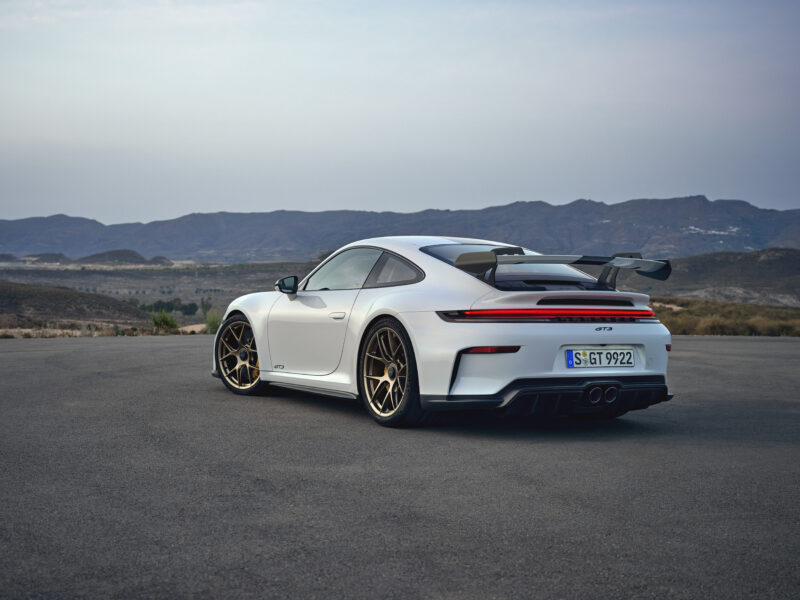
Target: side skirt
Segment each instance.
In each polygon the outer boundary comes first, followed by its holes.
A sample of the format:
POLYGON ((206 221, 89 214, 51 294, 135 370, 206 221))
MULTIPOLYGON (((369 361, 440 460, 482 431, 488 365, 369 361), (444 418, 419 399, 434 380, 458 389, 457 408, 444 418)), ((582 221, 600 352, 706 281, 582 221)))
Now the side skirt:
POLYGON ((358 399, 358 395, 349 392, 334 390, 323 389, 310 386, 306 386, 298 384, 268 381, 269 384, 278 387, 300 391, 305 393, 316 394, 334 397, 353 399, 358 399))

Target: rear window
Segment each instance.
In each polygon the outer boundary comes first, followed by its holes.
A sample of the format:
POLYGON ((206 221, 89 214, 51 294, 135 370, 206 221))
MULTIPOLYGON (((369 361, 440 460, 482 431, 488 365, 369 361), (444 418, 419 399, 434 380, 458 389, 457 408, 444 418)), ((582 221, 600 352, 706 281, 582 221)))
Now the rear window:
MULTIPOLYGON (((541 290, 595 288, 596 279, 570 265, 556 264, 499 265, 495 277, 495 286, 500 289, 541 290)), ((453 266, 456 259, 460 254, 472 252, 485 252, 495 248, 508 248, 513 246, 508 246, 484 244, 444 244, 420 248, 422 251, 453 266)), ((488 273, 475 276, 488 282, 488 273)), ((538 255, 527 249, 522 249, 526 255, 538 255)))
POLYGON ((418 282, 424 278, 424 273, 417 267, 404 259, 385 251, 371 273, 364 286, 366 288, 382 287, 406 285, 418 282))

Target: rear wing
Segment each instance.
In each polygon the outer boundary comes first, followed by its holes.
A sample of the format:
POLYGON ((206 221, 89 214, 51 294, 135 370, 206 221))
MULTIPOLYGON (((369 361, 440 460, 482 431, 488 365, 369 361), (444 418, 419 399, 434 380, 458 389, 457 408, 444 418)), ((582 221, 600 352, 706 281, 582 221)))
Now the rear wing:
POLYGON ((611 256, 571 255, 526 255, 521 247, 504 247, 482 252, 470 252, 459 255, 453 265, 462 270, 479 275, 489 272, 489 282, 493 285, 498 265, 512 264, 554 264, 577 265, 592 265, 604 267, 598 279, 598 284, 614 289, 619 269, 632 269, 640 275, 659 280, 666 280, 671 273, 671 263, 667 260, 653 260, 643 259, 639 253, 619 253, 611 256))

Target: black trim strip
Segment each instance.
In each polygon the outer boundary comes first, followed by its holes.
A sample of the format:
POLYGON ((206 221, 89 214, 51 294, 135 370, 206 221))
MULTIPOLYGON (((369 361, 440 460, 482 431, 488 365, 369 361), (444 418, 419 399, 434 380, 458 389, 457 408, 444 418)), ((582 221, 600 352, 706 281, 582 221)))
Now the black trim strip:
POLYGON ((529 403, 534 406, 525 412, 551 412, 555 410, 559 414, 606 412, 613 409, 636 410, 670 399, 664 375, 638 376, 519 379, 512 382, 496 394, 484 395, 420 395, 422 409, 436 411, 475 409, 489 409, 501 407, 508 409, 519 403, 529 403), (612 386, 620 388, 621 400, 613 405, 585 406, 582 402, 586 389, 593 386, 607 387, 612 386), (552 402, 558 405, 554 410, 552 402), (547 410, 540 411, 545 405, 547 410))

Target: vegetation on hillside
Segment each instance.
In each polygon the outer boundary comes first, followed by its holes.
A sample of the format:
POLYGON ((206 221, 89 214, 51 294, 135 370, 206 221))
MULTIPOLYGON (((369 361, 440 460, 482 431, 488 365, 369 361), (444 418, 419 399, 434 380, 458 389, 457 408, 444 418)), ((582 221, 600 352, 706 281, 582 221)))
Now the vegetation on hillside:
POLYGON ((167 314, 165 310, 162 310, 158 313, 153 313, 151 316, 154 328, 156 333, 170 333, 175 332, 179 329, 180 325, 171 315, 167 314))
POLYGON ((800 308, 767 306, 744 303, 727 302, 681 298, 653 297, 650 302, 658 318, 673 334, 706 335, 779 336, 800 336, 800 308))
POLYGON ((216 309, 210 309, 206 315, 206 326, 204 332, 210 334, 216 334, 221 324, 222 318, 221 312, 216 309))
POLYGON ((6 327, 32 326, 32 324, 50 322, 60 323, 83 322, 100 322, 126 324, 141 324, 147 321, 146 315, 129 304, 105 295, 87 293, 61 287, 23 284, 0 281, 0 317, 6 327))
POLYGON ((158 300, 151 304, 141 304, 135 303, 135 299, 129 299, 128 302, 144 311, 152 313, 158 313, 163 311, 167 313, 179 312, 186 316, 190 316, 195 315, 199 307, 197 303, 193 302, 184 304, 181 299, 177 297, 167 301, 158 300))

